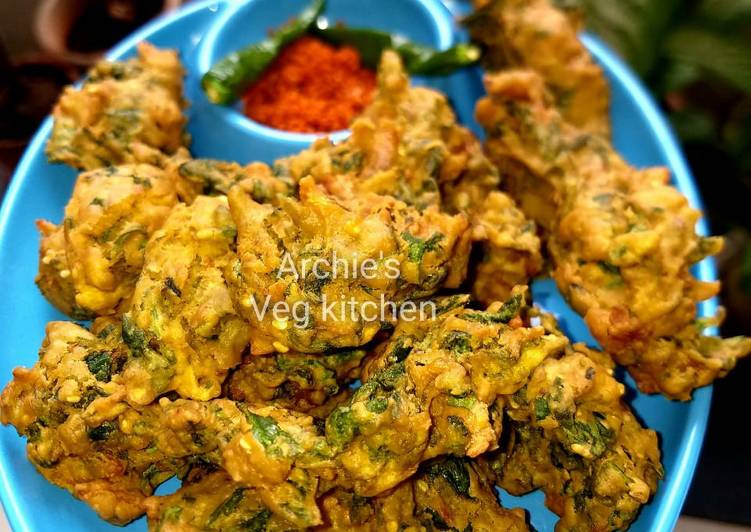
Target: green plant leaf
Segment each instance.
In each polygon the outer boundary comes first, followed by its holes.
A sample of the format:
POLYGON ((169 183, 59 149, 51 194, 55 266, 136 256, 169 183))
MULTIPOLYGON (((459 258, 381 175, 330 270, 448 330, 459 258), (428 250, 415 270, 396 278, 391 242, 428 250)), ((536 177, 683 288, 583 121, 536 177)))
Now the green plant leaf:
POLYGON ((690 26, 682 26, 671 32, 665 42, 665 53, 672 60, 696 65, 709 74, 724 81, 738 90, 751 94, 751 45, 739 37, 717 33, 700 27, 690 26))

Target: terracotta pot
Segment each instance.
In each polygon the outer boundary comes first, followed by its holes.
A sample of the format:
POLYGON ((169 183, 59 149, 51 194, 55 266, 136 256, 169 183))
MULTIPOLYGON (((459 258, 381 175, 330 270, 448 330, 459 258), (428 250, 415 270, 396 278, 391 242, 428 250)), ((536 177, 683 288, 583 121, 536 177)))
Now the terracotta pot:
MULTIPOLYGON (((69 45, 71 32, 74 30, 76 22, 93 6, 104 3, 106 0, 42 0, 35 15, 34 30, 37 41, 42 49, 62 60, 79 65, 87 66, 96 62, 106 50, 97 50, 89 52, 84 52, 71 49, 69 45)), ((188 0, 163 0, 162 8, 158 13, 163 13, 175 9, 188 0)))

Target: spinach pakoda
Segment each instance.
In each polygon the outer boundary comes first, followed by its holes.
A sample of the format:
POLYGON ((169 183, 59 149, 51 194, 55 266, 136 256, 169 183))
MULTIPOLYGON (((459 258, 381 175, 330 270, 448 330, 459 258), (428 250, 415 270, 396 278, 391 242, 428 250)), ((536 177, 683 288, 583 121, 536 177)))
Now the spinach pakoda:
POLYGON ((294 351, 311 353, 360 346, 370 341, 376 333, 396 319, 397 306, 409 300, 429 296, 442 287, 457 287, 464 279, 468 257, 467 220, 461 215, 451 216, 432 208, 419 211, 389 196, 361 195, 348 200, 335 198, 325 193, 308 177, 299 182, 299 199, 280 197, 268 204, 259 204, 241 187, 233 187, 228 194, 232 215, 238 228, 237 251, 239 260, 233 278, 241 312, 251 325, 251 349, 254 354, 294 351))
POLYGON ((500 432, 500 413, 494 410, 498 395, 513 393, 523 386, 532 370, 544 359, 563 349, 568 341, 563 337, 546 333, 542 327, 526 327, 520 314, 525 312, 522 293, 517 291, 508 303, 491 305, 485 312, 466 309, 462 298, 449 298, 438 302, 435 317, 418 327, 409 322, 397 327, 391 339, 378 350, 370 362, 361 387, 355 391, 350 401, 334 410, 326 421, 327 442, 336 450, 341 476, 351 483, 357 495, 372 496, 391 488, 414 473, 423 460, 448 454, 474 457, 495 448, 500 432))
POLYGON ((600 66, 596 64, 577 34, 579 27, 578 19, 560 9, 550 0, 475 0, 477 11, 466 20, 472 38, 483 45, 485 49, 483 60, 490 71, 506 68, 525 68, 534 70, 542 77, 564 119, 583 131, 608 137, 610 131, 609 112, 610 93, 604 74, 600 66))
POLYGON ((378 89, 372 103, 351 125, 351 137, 335 145, 326 138, 315 142, 310 149, 274 163, 275 173, 297 181, 310 175, 333 196, 345 199, 368 193, 391 196, 421 210, 433 206, 453 214, 465 214, 471 224, 470 237, 483 249, 478 263, 469 275, 474 281, 474 295, 484 304, 507 298, 513 286, 527 284, 541 269, 540 244, 535 232, 535 227, 499 188, 500 179, 498 171, 483 153, 479 140, 466 128, 458 124, 448 99, 444 94, 429 88, 412 86, 398 55, 388 51, 383 55, 378 72, 378 89))
POLYGON ((49 161, 64 163, 79 169, 88 170, 125 163, 147 163, 160 165, 166 155, 170 155, 186 144, 187 136, 183 130, 186 120, 181 110, 186 106, 182 96, 184 70, 175 51, 158 49, 145 42, 138 44, 138 57, 121 62, 101 62, 94 67, 80 88, 70 87, 66 89, 53 110, 54 125, 46 150, 49 161))
POLYGON ((149 530, 153 532, 188 532, 242 530, 276 532, 300 530, 300 528, 276 515, 264 505, 256 490, 235 482, 226 472, 220 470, 210 471, 200 471, 185 480, 181 488, 171 495, 150 497, 146 502, 149 530))
POLYGON ((541 78, 533 71, 511 71, 487 76, 486 85, 489 96, 478 102, 477 117, 488 133, 486 149, 498 166, 508 172, 507 186, 526 213, 544 228, 553 268, 552 273, 562 293, 586 321, 595 338, 618 363, 626 366, 644 392, 660 392, 674 399, 688 400, 693 389, 709 384, 733 368, 737 359, 751 352, 751 340, 744 338, 721 339, 702 335, 703 320, 697 319, 697 304, 717 294, 720 283, 699 281, 690 273, 693 264, 719 251, 722 239, 697 236, 695 226, 700 214, 677 189, 669 184, 669 170, 662 168, 635 169, 627 164, 603 137, 589 134, 567 123, 553 105, 541 78))
POLYGON ((128 307, 135 283, 143 264, 144 248, 148 239, 162 224, 177 201, 175 181, 169 173, 151 165, 139 164, 103 168, 83 173, 77 179, 72 196, 66 208, 63 223, 58 226, 46 221, 37 222, 42 237, 37 285, 48 300, 65 314, 77 319, 120 313, 128 307))
POLYGON ((560 359, 547 359, 535 370, 525 387, 507 399, 505 411, 510 420, 505 446, 495 458, 486 459, 498 475, 499 485, 515 496, 540 488, 545 492, 547 506, 561 517, 555 530, 624 530, 634 520, 641 506, 647 503, 655 491, 662 472, 656 432, 642 427, 623 401, 624 386, 612 376, 612 370, 590 359, 584 350, 570 352, 560 359))
POLYGON ((227 396, 232 399, 253 404, 272 404, 300 412, 308 413, 318 418, 324 417, 348 395, 348 385, 354 382, 359 377, 362 361, 367 353, 365 349, 341 350, 328 354, 309 354, 291 353, 262 356, 254 355, 246 358, 241 366, 236 368, 227 382, 227 396))
POLYGON ((26 436, 28 457, 42 475, 87 503, 105 519, 118 524, 125 524, 145 512, 145 500, 158 485, 171 477, 188 471, 193 463, 223 466, 234 479, 251 487, 258 485, 265 503, 279 515, 289 517, 299 526, 310 526, 321 521, 314 501, 316 480, 303 469, 293 469, 293 460, 308 467, 326 459, 325 442, 318 436, 312 418, 272 407, 257 407, 222 399, 210 401, 170 400, 165 397, 144 407, 128 403, 130 383, 123 369, 131 359, 141 357, 125 344, 116 322, 108 322, 94 328, 97 335, 73 323, 51 322, 38 361, 32 369, 17 368, 14 380, 0 396, 0 415, 3 423, 14 425, 20 434, 26 436), (298 489, 306 483, 312 484, 305 497, 298 489))
POLYGON ((451 457, 438 459, 425 463, 415 475, 384 495, 370 498, 360 497, 344 490, 336 490, 325 496, 321 502, 327 523, 319 529, 328 531, 351 530, 362 532, 386 530, 429 530, 463 530, 492 531, 499 530, 519 532, 528 530, 523 510, 507 510, 500 506, 493 485, 483 469, 470 460, 451 457))
POLYGON ((123 338, 138 356, 131 358, 124 370, 124 377, 128 382, 128 397, 131 402, 146 405, 165 392, 176 391, 181 397, 206 400, 219 396, 224 378, 230 369, 238 365, 249 340, 250 332, 245 321, 235 309, 233 298, 226 279, 228 269, 232 268, 237 258, 233 250, 236 231, 225 196, 200 196, 190 205, 180 204, 175 207, 160 230, 153 235, 146 248, 143 270, 135 287, 132 307, 123 317, 123 338))

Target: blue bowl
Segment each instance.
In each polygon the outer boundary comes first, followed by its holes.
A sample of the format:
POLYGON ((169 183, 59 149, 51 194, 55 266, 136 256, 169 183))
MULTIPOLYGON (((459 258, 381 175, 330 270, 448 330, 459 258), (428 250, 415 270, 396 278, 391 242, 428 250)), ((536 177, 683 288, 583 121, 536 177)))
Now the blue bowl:
MULTIPOLYGON (((178 48, 188 71, 186 93, 191 102, 189 130, 194 139, 192 150, 197 157, 225 158, 244 162, 254 160, 269 161, 304 148, 317 136, 276 131, 246 119, 236 109, 211 106, 200 91, 200 75, 221 55, 263 37, 267 29, 279 25, 300 9, 306 0, 288 0, 280 10, 278 0, 212 1, 196 2, 177 12, 148 24, 109 52, 111 60, 133 56, 137 42, 147 39, 158 46, 178 48)), ((13 367, 35 363, 47 321, 65 318, 45 301, 34 285, 39 240, 33 223, 38 217, 59 221, 74 184, 75 172, 69 168, 47 164, 43 151, 52 126, 49 117, 30 143, 7 190, 0 213, 0 292, 6 300, 0 308, 0 384, 10 380, 13 367)), ((632 379, 625 377, 630 403, 644 423, 659 432, 666 475, 654 500, 644 508, 631 530, 668 532, 673 529, 692 478, 705 431, 711 397, 711 387, 696 391, 692 402, 678 403, 636 392, 632 379)), ((615 147, 636 166, 665 165, 671 168, 675 183, 695 207, 701 207, 695 184, 678 145, 663 116, 639 81, 609 49, 594 37, 583 36, 586 45, 605 70, 612 87, 612 112, 615 147)), ((85 505, 43 479, 25 458, 25 443, 10 426, 0 429, 0 496, 10 523, 15 531, 100 531, 120 529, 103 522, 85 505)), ((437 0, 331 0, 327 13, 331 20, 395 31, 425 44, 443 49, 464 36, 457 30, 452 14, 437 0)), ((418 80, 448 93, 461 121, 481 135, 473 116, 474 103, 483 92, 479 69, 470 69, 446 78, 418 80)), ((532 289, 537 303, 558 315, 566 331, 575 340, 595 344, 581 319, 566 305, 551 280, 534 281, 532 289)), ((528 508, 534 528, 552 531, 556 518, 545 507, 540 493, 518 498, 500 494, 505 505, 528 508)), ((696 273, 701 280, 716 279, 713 262, 707 260, 698 265, 696 273)), ((703 303, 700 311, 706 316, 715 312, 715 301, 703 303)), ((146 530, 144 518, 128 526, 128 530, 146 530)), ((159 488, 161 494, 178 487, 174 480, 159 488)), ((706 224, 699 223, 698 232, 706 234, 706 224)))

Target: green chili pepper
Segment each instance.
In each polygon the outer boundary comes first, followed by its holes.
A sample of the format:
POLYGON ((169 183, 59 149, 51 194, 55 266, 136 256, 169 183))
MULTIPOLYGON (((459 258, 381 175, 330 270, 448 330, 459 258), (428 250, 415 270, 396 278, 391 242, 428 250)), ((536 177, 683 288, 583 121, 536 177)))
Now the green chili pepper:
POLYGON ((400 55, 408 72, 412 74, 427 75, 447 75, 460 68, 474 64, 479 60, 481 53, 479 48, 472 44, 462 43, 444 51, 440 51, 409 41, 403 37, 378 30, 366 28, 353 28, 341 26, 324 27, 323 19, 319 19, 318 23, 312 29, 314 33, 324 40, 333 44, 353 46, 358 52, 364 64, 372 68, 376 68, 383 52, 387 49, 393 49, 400 55))
POLYGON ((225 105, 232 102, 239 97, 247 86, 260 76, 277 55, 283 47, 309 31, 325 7, 325 0, 315 0, 292 21, 282 27, 270 37, 260 42, 228 55, 215 64, 202 78, 202 88, 211 102, 225 105))

